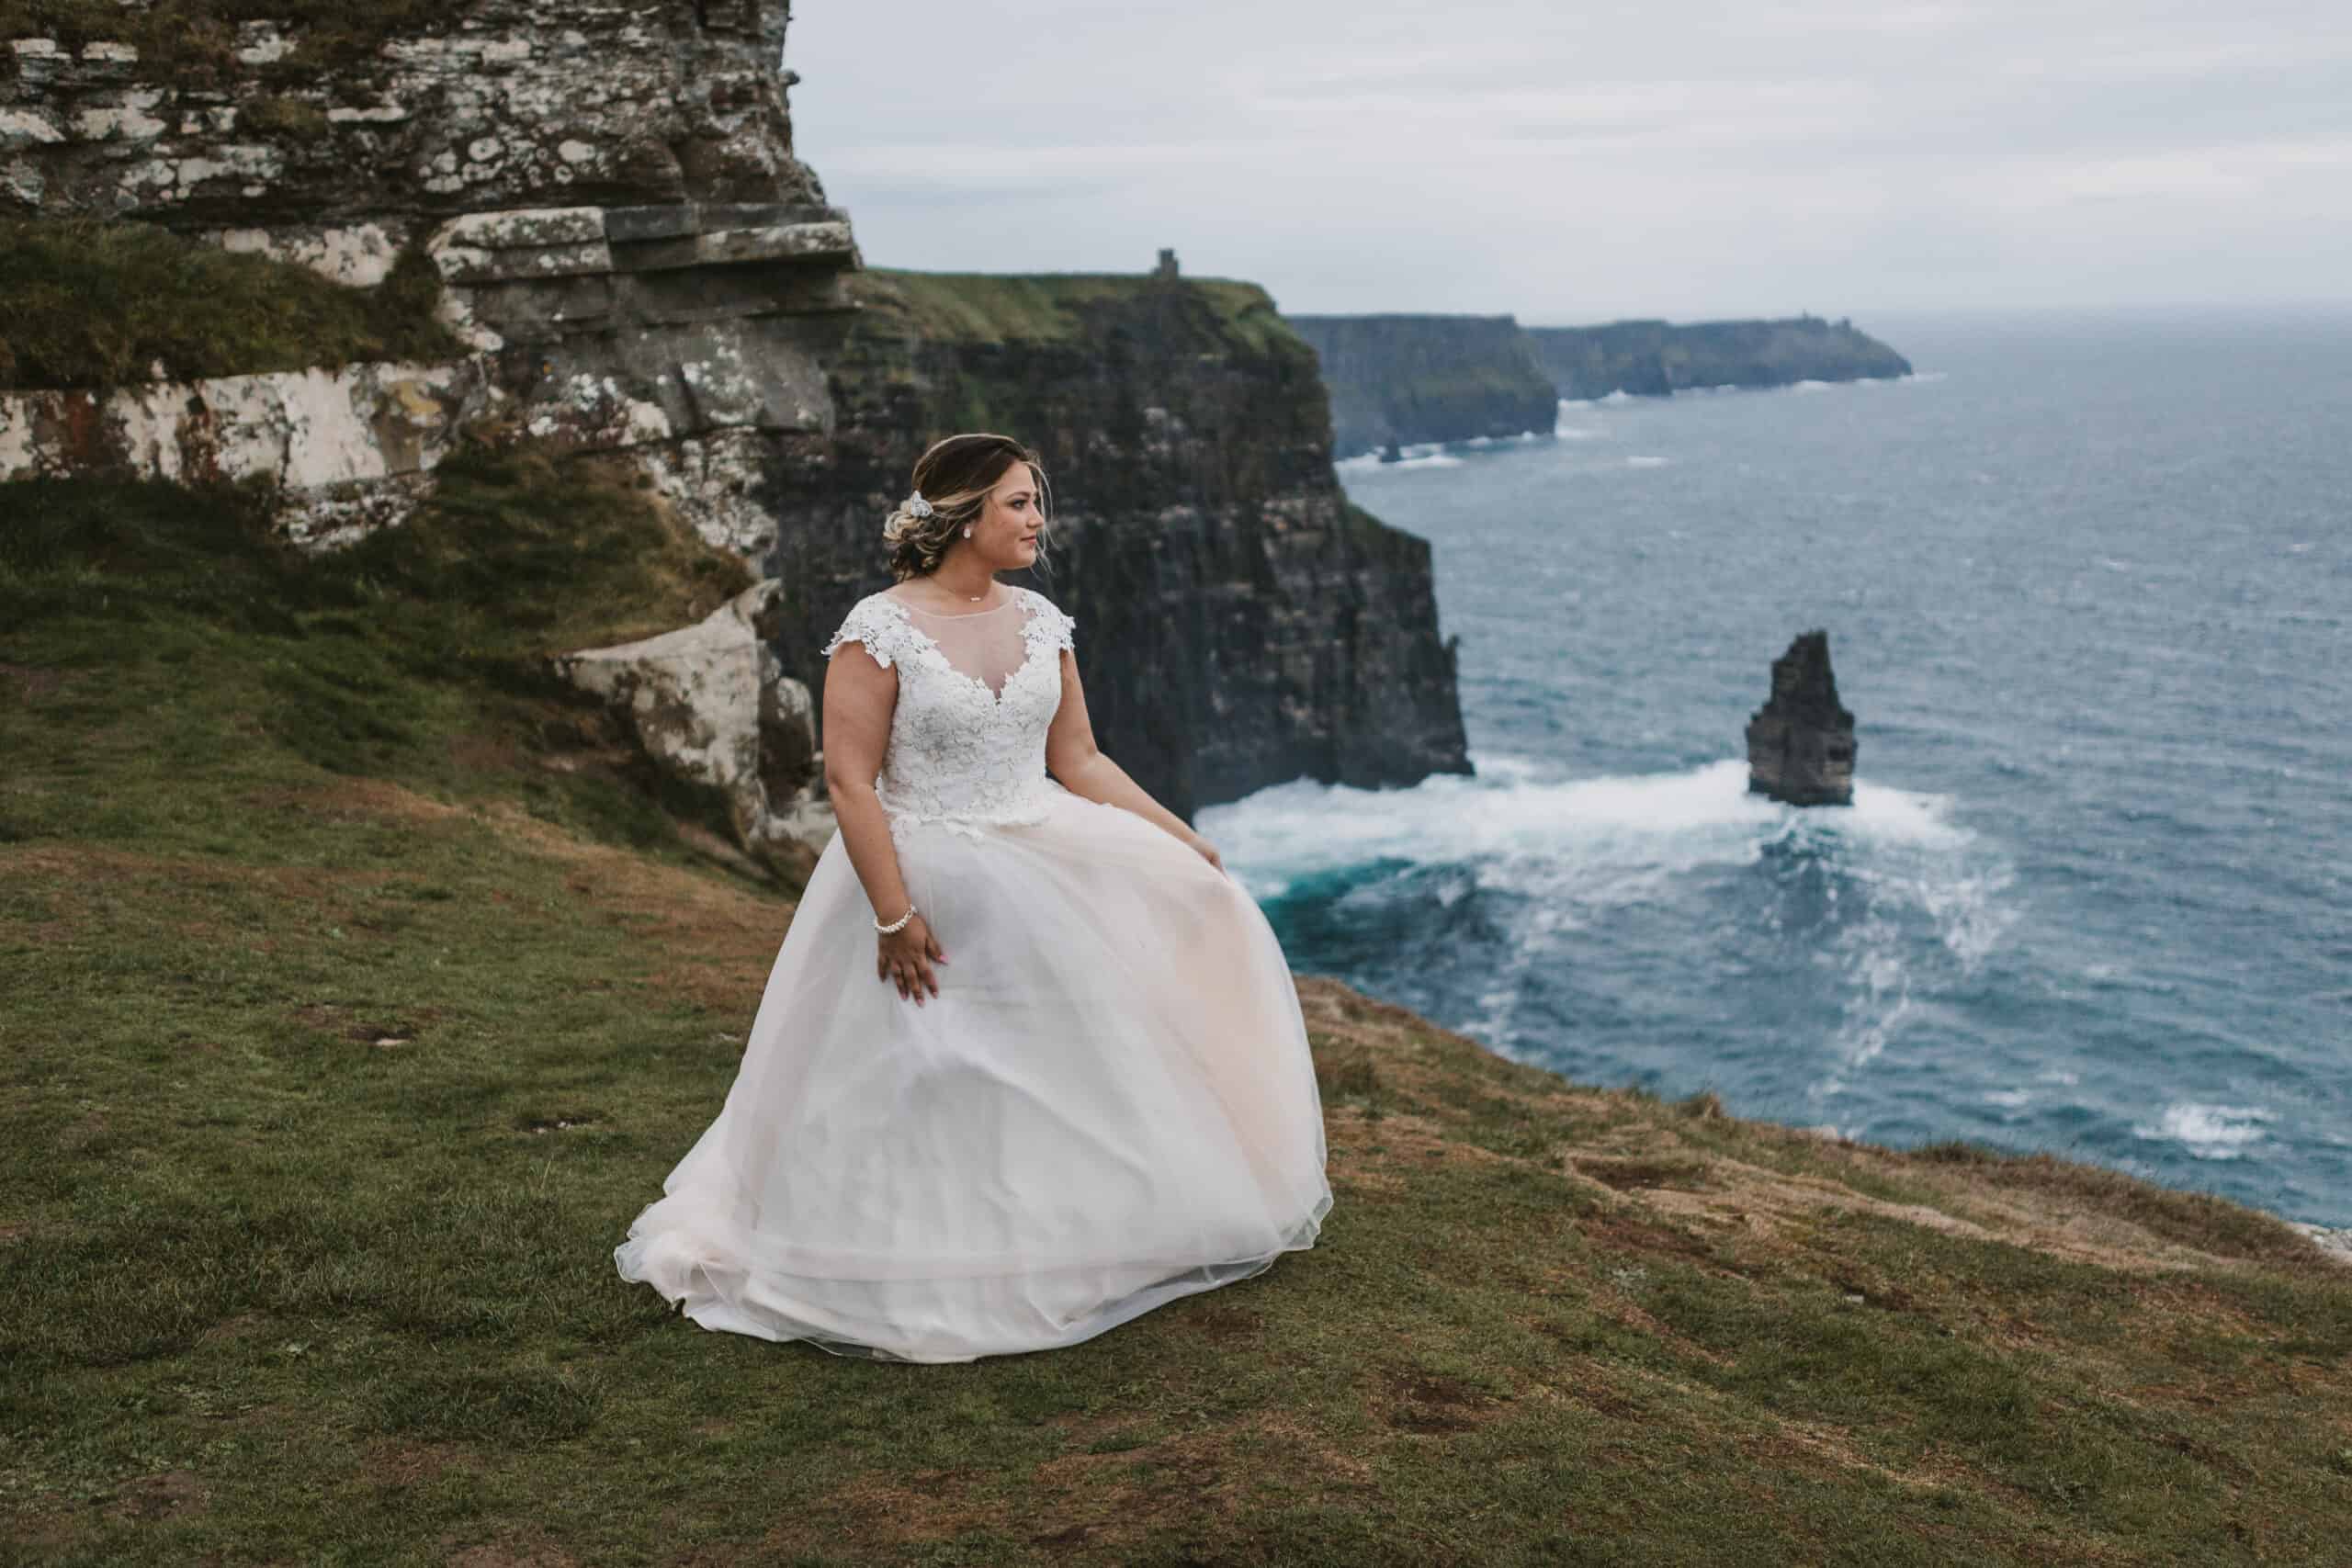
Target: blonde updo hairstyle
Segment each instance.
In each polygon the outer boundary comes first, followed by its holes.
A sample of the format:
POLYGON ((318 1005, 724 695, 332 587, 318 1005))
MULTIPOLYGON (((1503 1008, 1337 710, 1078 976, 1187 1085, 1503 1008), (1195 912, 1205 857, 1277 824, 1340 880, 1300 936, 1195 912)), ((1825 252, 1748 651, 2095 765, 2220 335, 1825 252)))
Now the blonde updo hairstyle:
MULTIPOLYGON (((1027 464, 1037 487, 1040 520, 1050 514, 1046 479, 1037 455, 1010 436, 983 433, 967 433, 947 436, 930 446, 914 464, 912 492, 895 506, 885 520, 882 530, 894 579, 903 581, 933 572, 967 524, 976 524, 984 512, 987 495, 1015 462, 1027 464), (928 516, 909 509, 919 498, 929 505, 928 516)), ((1043 565, 1046 541, 1040 524, 1037 564, 1043 565)))

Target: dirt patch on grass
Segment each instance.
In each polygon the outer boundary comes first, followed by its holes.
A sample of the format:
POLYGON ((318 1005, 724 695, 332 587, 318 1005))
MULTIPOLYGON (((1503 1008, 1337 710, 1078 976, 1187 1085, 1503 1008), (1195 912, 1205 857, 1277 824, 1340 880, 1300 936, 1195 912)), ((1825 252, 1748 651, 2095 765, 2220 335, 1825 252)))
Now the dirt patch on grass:
POLYGON ((1175 1318, 1192 1332, 1214 1344, 1226 1347, 1244 1346, 1257 1341, 1262 1335, 1262 1322, 1255 1313, 1215 1303, 1204 1303, 1175 1318))
POLYGON ((1377 1393, 1370 1402, 1374 1416, 1395 1431, 1424 1435, 1444 1435, 1470 1430, 1506 1410, 1508 1402, 1455 1378, 1410 1367, 1392 1366, 1380 1369, 1377 1393))
POLYGON ((227 1343, 233 1343, 270 1331, 272 1321, 263 1313, 248 1311, 218 1321, 198 1332, 195 1342, 199 1346, 208 1347, 227 1343))
POLYGON ((30 702, 48 696, 62 688, 68 680, 64 672, 52 669, 0 660, 0 685, 13 687, 20 699, 30 702))
POLYGON ((430 1482, 451 1469, 480 1470, 479 1462, 470 1452, 456 1444, 406 1441, 387 1438, 371 1441, 362 1452, 361 1472, 369 1480, 390 1487, 403 1487, 430 1482))
POLYGON ((1577 1156, 1570 1162, 1577 1170, 1618 1191, 1667 1187, 1700 1190, 1711 1184, 1708 1166, 1702 1161, 1690 1158, 1623 1157, 1577 1156))
MULTIPOLYGON (((1269 1410, 1232 1419, 1217 1428, 1130 1444, 1118 1440, 1143 1424, 1135 1417, 1109 1413, 1061 1415, 1047 1423, 1065 1433, 1070 1450, 1036 1465, 1025 1481, 967 1468, 863 1472, 765 1538, 760 1551, 729 1561, 759 1561, 854 1539, 868 1551, 914 1548, 984 1530, 1025 1542, 1051 1561, 1080 1553, 1114 1555, 1173 1529, 1194 1533, 1252 1518, 1263 1506, 1360 1499, 1374 1486, 1370 1462, 1361 1453, 1342 1451, 1311 1424, 1286 1411, 1269 1410)), ((1434 1395, 1422 1408, 1451 1408, 1434 1395)))
POLYGON ((867 1549, 944 1540, 974 1529, 1001 1525, 1007 1517, 1002 1506, 971 1496, 980 1474, 968 1467, 897 1472, 862 1472, 769 1532, 757 1552, 732 1556, 728 1562, 771 1562, 795 1551, 832 1551, 845 1538, 867 1549))
POLYGON ((470 1545, 450 1551, 444 1560, 449 1568, 574 1568, 577 1560, 566 1551, 545 1542, 507 1541, 470 1545))
POLYGON ((184 1517, 209 1506, 209 1490, 193 1472, 174 1470, 138 1477, 119 1485, 107 1507, 119 1517, 143 1522, 153 1522, 184 1517))
POLYGON ((342 1003, 309 1002, 291 1010, 291 1017, 306 1026, 344 1040, 379 1049, 394 1049, 415 1044, 431 1022, 441 1016, 440 1010, 423 1006, 407 1014, 396 1015, 371 1012, 361 1016, 342 1003))

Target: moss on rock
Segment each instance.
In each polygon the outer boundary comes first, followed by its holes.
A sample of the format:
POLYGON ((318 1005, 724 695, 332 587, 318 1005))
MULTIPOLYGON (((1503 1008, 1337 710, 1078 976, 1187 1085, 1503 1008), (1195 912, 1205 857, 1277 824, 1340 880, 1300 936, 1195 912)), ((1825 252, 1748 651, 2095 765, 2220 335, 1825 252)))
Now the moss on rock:
POLYGON ((144 222, 67 218, 0 220, 0 296, 10 307, 0 320, 0 388, 104 388, 158 379, 179 380, 381 360, 434 361, 462 355, 466 348, 434 315, 441 284, 436 271, 419 245, 403 251, 382 283, 365 288, 340 285, 299 264, 226 250, 144 222))

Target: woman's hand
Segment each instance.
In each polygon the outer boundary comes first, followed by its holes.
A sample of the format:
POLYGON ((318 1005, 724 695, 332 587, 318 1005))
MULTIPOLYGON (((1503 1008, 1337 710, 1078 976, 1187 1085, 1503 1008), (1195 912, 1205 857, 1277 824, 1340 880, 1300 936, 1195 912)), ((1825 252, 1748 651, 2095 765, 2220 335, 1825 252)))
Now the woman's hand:
POLYGON ((1216 846, 1195 831, 1185 840, 1191 847, 1221 872, 1225 871, 1220 854, 1216 846))
POLYGON ((933 936, 923 918, 918 912, 899 931, 877 935, 877 978, 895 982, 902 998, 910 998, 922 1006, 926 995, 936 996, 939 988, 932 964, 947 963, 946 955, 933 936))

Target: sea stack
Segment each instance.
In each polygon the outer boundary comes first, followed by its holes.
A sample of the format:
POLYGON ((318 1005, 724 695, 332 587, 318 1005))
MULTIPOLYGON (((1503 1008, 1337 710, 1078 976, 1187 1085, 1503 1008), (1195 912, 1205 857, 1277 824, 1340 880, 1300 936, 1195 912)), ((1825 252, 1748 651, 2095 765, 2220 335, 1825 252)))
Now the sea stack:
POLYGON ((1825 629, 1802 632, 1773 663, 1771 697, 1751 718, 1746 729, 1750 772, 1748 791, 1796 806, 1850 805, 1856 747, 1853 716, 1838 702, 1825 629))

